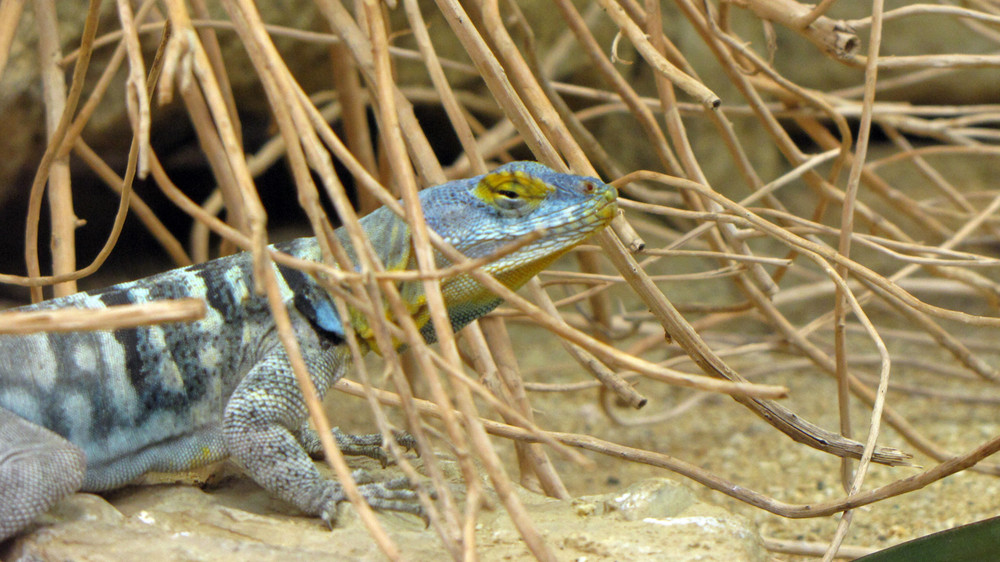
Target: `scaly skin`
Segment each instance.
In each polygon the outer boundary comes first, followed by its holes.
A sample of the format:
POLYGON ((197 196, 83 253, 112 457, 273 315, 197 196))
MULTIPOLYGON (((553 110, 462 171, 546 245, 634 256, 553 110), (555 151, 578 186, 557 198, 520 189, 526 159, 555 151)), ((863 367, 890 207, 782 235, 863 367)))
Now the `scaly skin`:
MULTIPOLYGON (((305 405, 264 299, 253 293, 251 261, 244 253, 96 291, 68 296, 20 309, 37 310, 68 307, 91 308, 185 297, 203 298, 208 306, 204 320, 120 330, 0 337, 0 541, 15 534, 62 497, 77 490, 100 491, 120 486, 149 471, 181 471, 231 456, 256 483, 305 512, 331 521, 345 496, 340 485, 321 476, 309 455, 319 453, 318 437, 307 426, 305 405)), ((607 224, 616 213, 616 190, 596 179, 556 173, 536 163, 516 162, 479 177, 454 181, 422 191, 419 198, 429 227, 469 258, 483 257, 534 230, 544 230, 542 238, 483 268, 515 290, 565 252, 607 224)), ((344 327, 329 294, 304 272, 277 266, 278 277, 311 378, 321 396, 348 370, 351 357, 344 340, 344 327)), ((383 264, 389 269, 415 268, 408 225, 383 207, 360 221, 383 264)), ((456 330, 494 309, 501 301, 466 274, 441 282, 450 321, 456 330)), ((395 482, 361 484, 364 497, 376 508, 419 513, 414 493, 395 482)), ((405 282, 399 289, 427 341, 434 341, 421 282, 405 282)), ((344 452, 384 458, 379 437, 334 433, 344 452)), ((302 259, 320 260, 318 244, 310 237, 275 246, 302 259)), ((370 348, 374 347, 372 332, 363 316, 352 311, 349 321, 370 348)), ((343 230, 336 233, 353 259, 353 250, 343 230)), ((439 266, 449 264, 438 255, 439 266)))

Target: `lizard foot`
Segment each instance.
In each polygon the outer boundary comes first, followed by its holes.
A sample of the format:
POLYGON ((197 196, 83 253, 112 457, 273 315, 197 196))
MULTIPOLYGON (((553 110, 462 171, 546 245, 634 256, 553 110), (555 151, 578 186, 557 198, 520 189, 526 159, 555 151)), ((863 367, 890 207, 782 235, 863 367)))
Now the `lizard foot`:
MULTIPOLYGON (((345 433, 335 426, 331 432, 343 454, 351 456, 365 456, 378 461, 384 469, 393 461, 390 456, 383 447, 383 436, 379 433, 356 435, 345 433)), ((318 434, 305 422, 297 433, 297 440, 312 458, 323 458, 323 453, 318 434)), ((408 451, 416 448, 416 440, 406 431, 393 431, 393 437, 398 444, 408 451)))
MULTIPOLYGON (((384 469, 392 460, 383 447, 383 437, 381 433, 357 435, 344 433, 338 428, 333 428, 332 433, 344 455, 357 456, 365 456, 380 462, 384 469)), ((415 439, 406 431, 393 431, 393 437, 398 444, 407 450, 415 449, 416 445, 415 439)))
MULTIPOLYGON (((419 517, 428 525, 429 520, 422 506, 419 502, 417 492, 413 490, 413 486, 406 477, 393 478, 389 480, 379 481, 375 475, 362 469, 353 471, 352 476, 358 485, 361 495, 372 508, 383 511, 392 511, 411 514, 419 517)), ((338 508, 340 504, 348 500, 341 484, 332 481, 325 503, 319 515, 331 529, 335 526, 338 515, 338 508)))

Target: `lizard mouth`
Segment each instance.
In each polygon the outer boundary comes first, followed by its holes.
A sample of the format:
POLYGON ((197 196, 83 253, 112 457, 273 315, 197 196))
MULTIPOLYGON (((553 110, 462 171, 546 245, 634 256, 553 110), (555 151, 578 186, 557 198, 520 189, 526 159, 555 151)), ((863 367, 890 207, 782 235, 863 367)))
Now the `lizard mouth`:
POLYGON ((576 240, 567 244, 570 246, 575 245, 595 232, 608 225, 614 219, 618 212, 617 197, 617 190, 612 186, 605 186, 601 193, 595 194, 584 208, 583 212, 577 215, 577 219, 560 228, 554 228, 550 230, 566 237, 560 243, 567 243, 567 238, 576 240))
POLYGON ((606 185, 602 193, 596 196, 588 215, 592 220, 591 225, 595 222, 599 223, 603 226, 611 222, 617 214, 618 207, 617 202, 617 190, 612 186, 606 185))

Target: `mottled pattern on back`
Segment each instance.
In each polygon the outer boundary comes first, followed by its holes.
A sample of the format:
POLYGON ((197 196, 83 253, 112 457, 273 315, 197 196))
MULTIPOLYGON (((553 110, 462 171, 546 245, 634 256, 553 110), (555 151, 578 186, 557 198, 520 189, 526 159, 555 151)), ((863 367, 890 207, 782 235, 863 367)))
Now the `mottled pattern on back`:
MULTIPOLYGON (((265 345, 273 329, 258 320, 269 316, 265 300, 252 294, 249 256, 241 254, 90 292, 52 300, 19 310, 40 310, 70 307, 93 308, 177 298, 200 297, 208 303, 206 318, 192 323, 178 323, 119 330, 0 337, 0 373, 5 374, 0 396, 0 405, 31 421, 46 427, 82 446, 93 469, 85 485, 89 489, 112 487, 123 483, 102 474, 101 467, 149 448, 197 433, 218 433, 225 401, 243 375, 271 345, 265 345)), ((167 470, 184 468, 183 455, 150 464, 149 469, 167 470)), ((218 455, 203 455, 206 463, 218 455)))

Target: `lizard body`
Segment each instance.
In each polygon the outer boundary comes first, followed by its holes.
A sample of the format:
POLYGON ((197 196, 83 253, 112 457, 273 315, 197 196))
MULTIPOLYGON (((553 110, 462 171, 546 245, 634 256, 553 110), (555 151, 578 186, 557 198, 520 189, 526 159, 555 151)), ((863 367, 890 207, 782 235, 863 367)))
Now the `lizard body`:
MULTIPOLYGON (((308 455, 320 452, 317 436, 308 428, 306 409, 264 297, 254 294, 251 259, 247 254, 238 254, 95 291, 77 294, 18 309, 93 308, 185 297, 204 298, 208 314, 199 321, 116 330, 0 336, 0 541, 14 535, 61 498, 77 490, 98 491, 119 487, 149 471, 181 471, 231 456, 260 486, 309 514, 331 520, 344 496, 340 485, 321 476, 308 455)), ((557 173, 533 162, 514 162, 483 176, 454 181, 420 192, 421 204, 429 227, 469 258, 488 256, 520 236, 541 229, 541 238, 486 266, 486 270, 513 289, 610 221, 616 212, 616 190, 596 179, 557 173)), ((342 323, 330 295, 308 274, 282 266, 274 266, 310 376, 321 396, 347 371, 351 360, 342 323)), ((386 269, 413 268, 409 226, 384 206, 360 221, 386 269)), ((441 283, 452 327, 458 329, 496 307, 501 301, 469 277, 463 273, 441 283)), ((392 483, 362 483, 363 496, 376 508, 414 512, 413 493, 392 483)), ((420 282, 403 282, 399 289, 427 340, 434 341, 420 282)), ((377 456, 380 436, 349 436, 335 430, 335 436, 346 453, 377 456)), ((296 257, 320 262, 320 249, 314 238, 303 238, 275 246, 296 257)), ((374 347, 365 317, 352 311, 349 319, 366 349, 374 347)), ((352 260, 355 255, 345 232, 335 232, 352 260)), ((439 255, 440 266, 450 263, 439 255)))

